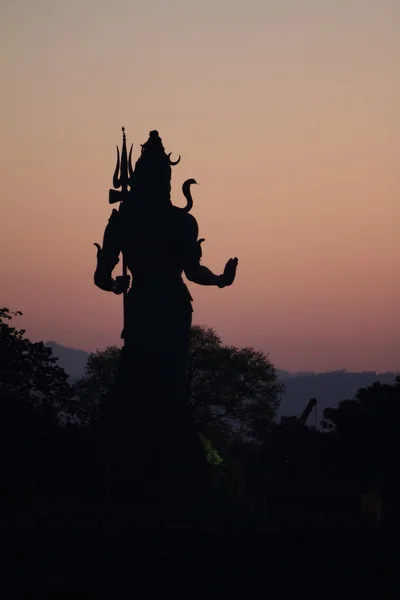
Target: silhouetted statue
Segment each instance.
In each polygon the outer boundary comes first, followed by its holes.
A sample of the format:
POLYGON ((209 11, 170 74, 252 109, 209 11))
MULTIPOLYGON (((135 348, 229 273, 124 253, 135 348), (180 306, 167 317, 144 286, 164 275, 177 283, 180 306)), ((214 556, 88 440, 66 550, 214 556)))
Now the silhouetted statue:
POLYGON ((116 389, 110 408, 109 420, 114 424, 113 443, 118 444, 118 453, 128 458, 128 464, 123 467, 136 482, 136 496, 140 487, 147 502, 152 494, 166 502, 165 490, 169 490, 172 501, 196 494, 196 487, 206 481, 206 464, 199 437, 190 420, 189 404, 185 389, 185 376, 188 356, 190 327, 192 319, 192 298, 182 278, 183 273, 194 283, 223 288, 234 283, 238 258, 228 260, 222 275, 216 275, 201 263, 202 253, 197 221, 190 213, 193 203, 189 187, 197 182, 190 178, 181 187, 188 203, 182 209, 171 204, 171 165, 175 164, 166 153, 157 131, 151 131, 134 168, 131 162, 132 146, 128 158, 124 132, 121 158, 119 152, 114 177, 114 187, 122 187, 122 193, 110 189, 110 203, 122 200, 119 211, 114 209, 105 230, 102 249, 98 244, 98 255, 94 281, 100 289, 120 294, 129 289, 130 277, 126 272, 128 268, 132 276, 132 283, 124 303, 124 328, 121 335, 124 340, 116 389), (112 274, 122 252, 125 274, 113 280, 112 274))

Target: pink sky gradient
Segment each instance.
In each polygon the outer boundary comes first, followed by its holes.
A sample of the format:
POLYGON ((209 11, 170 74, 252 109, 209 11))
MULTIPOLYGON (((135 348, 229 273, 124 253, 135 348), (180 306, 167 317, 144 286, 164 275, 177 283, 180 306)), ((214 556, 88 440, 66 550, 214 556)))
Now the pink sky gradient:
POLYGON ((277 367, 292 370, 400 370, 399 192, 400 176, 400 5, 397 0, 247 0, 204 0, 200 3, 183 0, 110 1, 80 0, 11 0, 0 3, 1 122, 0 173, 1 192, 0 305, 25 312, 21 322, 32 340, 53 340, 68 346, 90 350, 120 343, 121 299, 96 289, 93 283, 96 254, 93 242, 100 241, 111 210, 108 201, 121 125, 126 125, 128 143, 134 143, 135 159, 151 128, 159 131, 167 151, 182 155, 181 164, 173 169, 173 202, 184 205, 180 185, 191 176, 201 184, 194 190, 194 214, 198 220, 203 244, 203 263, 220 274, 228 257, 239 256, 238 280, 232 288, 221 290, 189 285, 194 298, 195 321, 215 328, 225 343, 253 346, 266 352, 277 367))

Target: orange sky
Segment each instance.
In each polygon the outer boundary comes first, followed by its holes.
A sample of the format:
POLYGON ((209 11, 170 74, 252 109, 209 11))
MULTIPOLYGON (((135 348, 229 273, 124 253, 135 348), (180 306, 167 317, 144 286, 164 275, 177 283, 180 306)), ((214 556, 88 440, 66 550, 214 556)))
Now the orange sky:
POLYGON ((120 342, 121 299, 94 288, 95 241, 100 241, 111 210, 108 201, 121 125, 126 125, 128 141, 135 143, 135 158, 150 129, 158 129, 167 151, 182 155, 182 161, 173 171, 173 201, 184 204, 180 189, 185 178, 194 177, 201 184, 194 191, 194 214, 199 221, 204 263, 219 274, 229 256, 240 257, 237 283, 225 291, 191 285, 196 321, 214 327, 226 343, 253 346, 268 352, 274 365, 291 370, 366 369, 400 369, 399 197, 400 157, 400 5, 397 0, 250 0, 205 0, 196 3, 189 0, 95 0, 3 0, 0 5, 1 132, 0 163, 1 203, 0 305, 24 312, 23 324, 32 340, 53 340, 68 346, 89 350, 120 342))

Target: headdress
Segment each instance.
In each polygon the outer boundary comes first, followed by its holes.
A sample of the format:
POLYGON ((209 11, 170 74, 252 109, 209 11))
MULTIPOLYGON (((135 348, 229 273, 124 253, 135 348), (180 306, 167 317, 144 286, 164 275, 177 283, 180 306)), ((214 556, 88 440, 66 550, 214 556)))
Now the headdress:
MULTIPOLYGON (((180 161, 180 155, 176 161, 171 161, 171 152, 167 155, 157 130, 150 131, 148 141, 141 145, 141 153, 133 170, 132 163, 132 144, 128 156, 127 152, 125 130, 123 126, 123 139, 121 155, 117 146, 117 161, 113 179, 113 186, 117 189, 122 187, 123 199, 118 191, 110 190, 110 204, 126 198, 130 202, 139 197, 156 205, 160 203, 170 202, 171 180, 171 166, 177 165, 180 161), (129 185, 131 191, 127 195, 129 185)), ((193 178, 184 182, 182 189, 187 201, 187 205, 184 209, 187 213, 191 210, 193 203, 190 192, 190 185, 196 183, 193 178)))

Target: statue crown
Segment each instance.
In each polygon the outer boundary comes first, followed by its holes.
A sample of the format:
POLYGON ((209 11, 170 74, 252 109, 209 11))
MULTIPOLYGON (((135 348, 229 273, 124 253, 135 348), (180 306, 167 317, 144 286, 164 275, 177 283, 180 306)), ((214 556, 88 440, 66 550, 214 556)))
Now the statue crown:
MULTIPOLYGON (((113 178, 113 187, 116 189, 122 188, 122 191, 126 191, 128 186, 132 188, 134 177, 134 170, 132 166, 132 155, 133 143, 130 148, 129 157, 127 153, 125 128, 122 126, 122 133, 123 137, 121 155, 117 145, 117 160, 113 178)), ((162 141, 157 130, 152 130, 149 135, 149 139, 145 143, 141 145, 142 150, 139 158, 136 164, 144 158, 156 158, 160 159, 165 158, 168 162, 168 166, 176 166, 181 160, 180 155, 176 161, 171 160, 171 153, 166 154, 162 141)))
MULTIPOLYGON (((177 165, 181 159, 180 154, 176 161, 171 161, 171 153, 166 154, 162 141, 157 130, 150 131, 148 140, 141 147, 141 153, 133 169, 132 162, 132 143, 128 156, 126 144, 125 128, 122 126, 122 144, 121 155, 117 145, 117 160, 113 178, 113 185, 115 189, 109 191, 109 200, 111 204, 127 199, 128 185, 135 196, 146 198, 151 202, 166 201, 170 202, 171 180, 171 166, 177 165), (115 190, 122 187, 121 192, 115 190)), ((182 186, 183 193, 187 200, 187 204, 183 211, 188 212, 192 209, 193 203, 190 192, 190 186, 197 182, 193 179, 188 179, 182 186)))

